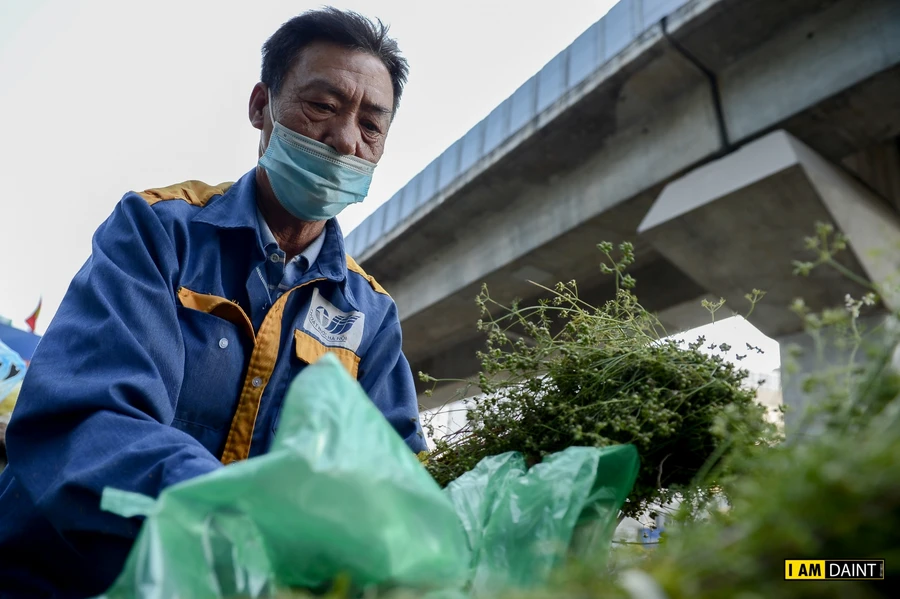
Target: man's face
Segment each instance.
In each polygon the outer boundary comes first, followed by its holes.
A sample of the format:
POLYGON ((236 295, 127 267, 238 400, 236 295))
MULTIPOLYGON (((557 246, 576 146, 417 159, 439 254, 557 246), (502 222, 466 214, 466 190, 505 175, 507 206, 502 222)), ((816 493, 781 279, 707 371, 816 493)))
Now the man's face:
MULTIPOLYGON (((274 117, 285 127, 330 146, 342 154, 355 156, 376 163, 380 160, 391 121, 393 101, 393 89, 389 72, 380 59, 367 53, 349 49, 326 42, 314 42, 302 50, 289 71, 278 94, 272 97, 274 117)), ((267 90, 263 84, 257 84, 251 99, 251 123, 262 131, 263 151, 268 144, 273 127, 266 100, 267 90)))

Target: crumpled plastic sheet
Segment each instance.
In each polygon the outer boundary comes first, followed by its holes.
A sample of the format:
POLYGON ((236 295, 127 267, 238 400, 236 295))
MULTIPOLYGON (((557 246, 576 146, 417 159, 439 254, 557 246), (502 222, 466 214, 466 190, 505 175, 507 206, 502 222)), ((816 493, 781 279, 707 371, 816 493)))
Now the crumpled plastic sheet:
POLYGON ((636 449, 630 445, 618 445, 605 448, 573 447, 548 456, 528 470, 521 454, 513 452, 484 459, 471 471, 450 483, 446 490, 465 528, 473 554, 473 566, 470 574, 472 590, 478 593, 490 593, 512 587, 531 587, 546 581, 555 566, 568 556, 597 560, 608 547, 616 526, 619 512, 636 479, 639 463, 636 449))
MULTIPOLYGON (((26 365, 24 361, 19 354, 0 341, 0 402, 3 402, 15 389, 21 382, 25 375, 26 365)), ((9 406, 9 412, 13 408, 9 406)))
POLYGON ((637 476, 638 459, 634 447, 570 448, 527 470, 521 454, 509 453, 487 459, 442 490, 335 357, 328 354, 297 376, 286 395, 276 439, 268 453, 163 490, 158 499, 114 489, 105 489, 101 507, 124 517, 146 517, 121 576, 101 599, 126 599, 272 597, 283 588, 325 589, 337 579, 348 580, 355 590, 369 587, 417 589, 433 597, 461 597, 486 593, 505 587, 539 585, 566 554, 581 542, 584 548, 608 547, 619 511, 637 476))

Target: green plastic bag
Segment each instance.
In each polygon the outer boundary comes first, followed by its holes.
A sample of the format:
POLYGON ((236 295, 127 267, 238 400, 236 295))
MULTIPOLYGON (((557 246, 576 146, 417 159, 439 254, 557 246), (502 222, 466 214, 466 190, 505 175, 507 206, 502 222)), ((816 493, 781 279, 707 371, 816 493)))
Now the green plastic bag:
POLYGON ((146 519, 120 576, 105 598, 188 598, 269 597, 282 587, 319 588, 342 576, 361 587, 375 584, 427 588, 460 586, 467 578, 470 556, 464 531, 450 501, 362 390, 330 353, 297 376, 287 393, 276 437, 270 452, 164 490, 156 501, 144 496, 108 489, 103 493, 102 508, 125 516, 146 515, 146 519))
POLYGON ((418 589, 442 598, 487 595, 504 588, 534 586, 543 582, 567 554, 607 549, 619 511, 637 476, 638 458, 633 446, 598 448, 573 447, 553 455, 528 470, 520 453, 510 453, 487 458, 442 491, 358 385, 330 353, 302 372, 292 384, 285 399, 278 431, 270 452, 164 490, 157 499, 107 488, 101 507, 125 517, 147 516, 122 573, 104 599, 135 599, 272 597, 284 587, 323 588, 342 576, 358 588, 372 585, 418 589))
POLYGON ((609 547, 619 512, 636 479, 639 463, 636 449, 629 444, 603 448, 573 447, 549 456, 528 471, 522 454, 512 452, 484 459, 472 470, 449 484, 446 490, 465 528, 472 554, 471 591, 478 596, 512 587, 527 588, 546 582, 552 570, 569 555, 583 557, 601 555, 609 547))

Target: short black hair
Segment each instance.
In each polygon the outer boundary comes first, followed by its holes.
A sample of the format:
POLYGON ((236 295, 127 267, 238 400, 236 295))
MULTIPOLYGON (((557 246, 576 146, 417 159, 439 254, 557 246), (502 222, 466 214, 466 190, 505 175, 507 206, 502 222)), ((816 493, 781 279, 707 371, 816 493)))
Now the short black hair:
POLYGON ((269 87, 274 94, 278 93, 291 66, 303 48, 315 41, 325 41, 371 54, 382 61, 391 76, 394 98, 392 112, 396 113, 404 86, 407 80, 409 67, 406 59, 401 55, 397 42, 388 35, 389 27, 380 20, 374 22, 358 13, 329 7, 305 12, 284 23, 263 45, 261 81, 269 87))

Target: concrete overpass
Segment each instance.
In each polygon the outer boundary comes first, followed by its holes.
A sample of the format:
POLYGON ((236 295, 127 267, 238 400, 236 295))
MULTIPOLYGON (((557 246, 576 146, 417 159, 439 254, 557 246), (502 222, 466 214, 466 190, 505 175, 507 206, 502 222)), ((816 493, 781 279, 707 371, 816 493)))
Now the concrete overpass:
POLYGON ((475 351, 484 345, 474 326, 478 315, 473 299, 484 281, 499 300, 540 297, 529 280, 547 284, 576 278, 588 301, 602 301, 610 295, 609 280, 599 274, 596 242, 630 240, 636 244, 638 295, 674 329, 682 330, 707 321, 698 299, 712 294, 739 308, 744 293, 757 286, 770 293, 753 322, 767 334, 782 340, 798 332, 799 324, 785 309, 793 297, 803 295, 813 307, 839 303, 850 286, 827 272, 799 282, 791 273, 791 260, 804 257, 803 240, 816 220, 829 221, 852 237, 844 265, 869 280, 881 280, 898 265, 899 251, 874 257, 878 245, 899 250, 900 166, 900 0, 623 0, 348 235, 348 251, 387 288, 398 304, 404 327, 404 348, 413 368, 441 377, 462 378, 476 373, 475 351))

